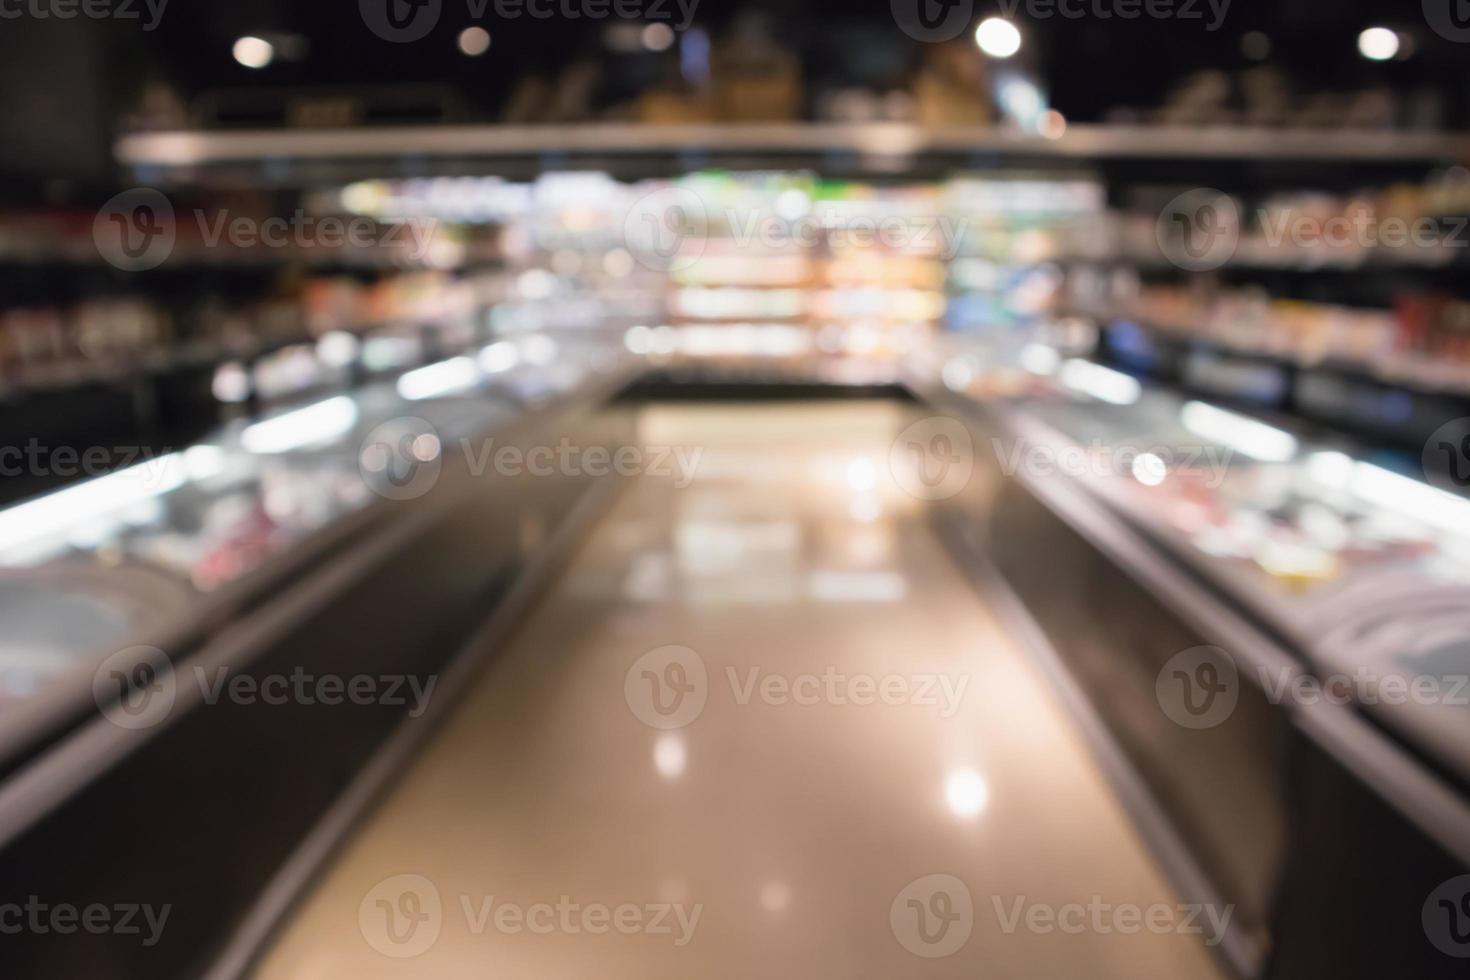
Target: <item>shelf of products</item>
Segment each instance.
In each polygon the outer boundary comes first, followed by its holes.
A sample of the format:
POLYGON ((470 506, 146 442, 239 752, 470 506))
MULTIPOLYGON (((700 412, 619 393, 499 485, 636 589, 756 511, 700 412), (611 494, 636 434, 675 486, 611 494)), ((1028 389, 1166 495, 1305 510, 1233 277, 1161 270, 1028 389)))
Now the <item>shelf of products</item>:
POLYGON ((227 360, 248 361, 289 345, 311 342, 334 332, 360 333, 376 325, 398 321, 431 322, 463 315, 468 305, 463 290, 447 272, 408 273, 368 282, 352 276, 314 276, 267 290, 264 296, 242 302, 207 294, 181 312, 171 307, 164 296, 130 296, 84 302, 75 306, 15 307, 0 314, 0 374, 7 394, 22 394, 27 391, 135 378, 141 373, 162 373, 178 367, 209 365, 227 360))
POLYGON ((1038 323, 1055 315, 1064 281, 1056 260, 1090 229, 1098 226, 1106 199, 1102 185, 1089 176, 1017 172, 955 179, 946 186, 946 210, 963 233, 956 238, 956 247, 948 265, 949 298, 944 326, 952 332, 986 335, 991 341, 1018 345, 1030 337, 1038 323))
MULTIPOLYGON (((169 248, 159 276, 170 271, 186 274, 212 270, 269 270, 297 266, 321 272, 386 272, 439 268, 494 258, 494 252, 483 236, 462 223, 432 222, 422 214, 359 221, 349 228, 340 199, 333 195, 306 195, 304 207, 282 213, 269 200, 223 195, 208 204, 163 198, 173 209, 172 215, 160 216, 156 229, 168 235, 169 248)), ((113 262, 126 257, 104 251, 95 226, 100 214, 94 210, 0 211, 0 265, 18 269, 55 267, 107 271, 127 268, 113 262)))
MULTIPOLYGON (((1292 642, 1319 678, 1369 673, 1377 684, 1438 677, 1445 685, 1470 672, 1470 499, 1447 492, 1348 442, 1324 444, 1283 426, 1142 383, 1129 375, 1037 345, 1008 360, 991 348, 956 353, 942 369, 947 388, 989 401, 1014 421, 1019 437, 1015 466, 1027 467, 1028 454, 1043 446, 1050 471, 1083 484, 1139 529, 1292 642)), ((1470 781, 1470 714, 1452 701, 1387 703, 1373 695, 1361 707, 1470 781)))
POLYGON ((541 334, 495 343, 357 390, 226 426, 199 444, 0 510, 0 605, 26 611, 19 619, 38 628, 17 630, 0 648, 0 705, 32 697, 99 650, 115 646, 190 611, 201 597, 253 573, 338 521, 392 494, 389 481, 435 460, 450 447, 510 420, 552 396, 575 389, 584 379, 616 362, 615 352, 596 345, 561 346, 541 334), (396 447, 381 461, 363 454, 396 447), (60 621, 72 624, 65 630, 38 627, 60 621))
POLYGON ((1076 243, 1075 258, 1125 262, 1149 268, 1216 268, 1273 271, 1434 270, 1463 268, 1470 241, 1465 218, 1470 214, 1470 172, 1457 165, 1435 170, 1419 181, 1402 180, 1385 186, 1363 187, 1347 193, 1312 190, 1265 189, 1254 195, 1227 194, 1207 188, 1140 186, 1125 191, 1126 207, 1108 213, 1103 228, 1076 243))
POLYGON ((1187 287, 1151 286, 1140 289, 1135 298, 1112 315, 1137 321, 1164 335, 1303 366, 1344 365, 1382 381, 1430 392, 1470 396, 1470 302, 1434 296, 1403 296, 1395 310, 1372 310, 1272 298, 1260 290, 1206 290, 1187 287))

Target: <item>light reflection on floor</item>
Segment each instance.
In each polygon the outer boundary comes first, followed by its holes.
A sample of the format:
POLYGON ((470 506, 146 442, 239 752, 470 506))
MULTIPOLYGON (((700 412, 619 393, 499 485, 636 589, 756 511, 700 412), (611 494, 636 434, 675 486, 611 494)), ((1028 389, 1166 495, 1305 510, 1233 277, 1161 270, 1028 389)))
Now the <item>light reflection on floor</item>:
POLYGON ((622 499, 506 652, 310 899, 259 974, 274 980, 349 978, 945 977, 1170 980, 1216 977, 1197 935, 1017 927, 1011 910, 1102 901, 1140 906, 1175 902, 1049 691, 932 538, 920 504, 899 490, 887 472, 889 443, 907 421, 897 405, 843 402, 839 404, 667 407, 648 412, 642 430, 649 445, 686 444, 705 449, 692 486, 644 477, 622 499), (667 903, 699 916, 689 936, 590 928, 596 917, 560 921, 545 933, 480 914, 488 897, 524 910, 564 899, 586 909, 667 903), (641 703, 640 658, 666 648, 647 677, 701 690, 692 721, 673 686, 672 700, 641 703))

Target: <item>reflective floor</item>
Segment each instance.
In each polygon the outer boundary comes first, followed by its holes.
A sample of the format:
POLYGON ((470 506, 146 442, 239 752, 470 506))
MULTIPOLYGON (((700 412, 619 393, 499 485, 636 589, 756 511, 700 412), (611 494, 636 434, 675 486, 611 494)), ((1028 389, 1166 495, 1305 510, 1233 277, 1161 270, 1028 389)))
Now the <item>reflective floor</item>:
POLYGON ((635 481, 529 620, 305 904, 258 973, 272 980, 400 978, 925 977, 1169 980, 1217 977, 1207 945, 1220 923, 1179 906, 1050 688, 953 565, 923 518, 923 504, 900 491, 889 471, 889 444, 907 421, 896 404, 831 404, 664 407, 647 412, 642 429, 650 446, 684 446, 685 454, 635 481))

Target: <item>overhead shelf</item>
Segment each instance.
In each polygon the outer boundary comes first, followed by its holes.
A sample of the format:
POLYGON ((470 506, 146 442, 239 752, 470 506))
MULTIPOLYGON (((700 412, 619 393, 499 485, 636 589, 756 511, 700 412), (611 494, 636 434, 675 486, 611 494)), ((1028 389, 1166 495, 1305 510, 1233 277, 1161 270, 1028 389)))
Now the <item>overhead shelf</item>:
POLYGON ((901 172, 921 162, 965 162, 993 156, 1046 160, 1189 159, 1411 163, 1470 159, 1470 134, 1358 130, 1072 125, 1057 139, 988 127, 934 129, 899 123, 841 124, 655 125, 601 124, 536 126, 464 125, 319 129, 165 131, 124 135, 115 143, 119 161, 137 171, 182 175, 263 165, 265 179, 313 175, 323 168, 375 164, 380 174, 438 172, 475 162, 571 163, 716 165, 768 161, 785 163, 847 159, 857 169, 901 172))

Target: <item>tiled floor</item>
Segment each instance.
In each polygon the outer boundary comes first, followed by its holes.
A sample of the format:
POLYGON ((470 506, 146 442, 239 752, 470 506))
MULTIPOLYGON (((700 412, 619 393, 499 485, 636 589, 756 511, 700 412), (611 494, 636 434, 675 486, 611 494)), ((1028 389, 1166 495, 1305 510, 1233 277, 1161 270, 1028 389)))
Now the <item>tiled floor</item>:
POLYGON ((659 407, 644 418, 646 442, 687 447, 696 477, 640 476, 413 769, 307 901, 258 974, 270 980, 513 978, 963 977, 990 980, 1188 980, 1218 976, 1205 946, 1216 920, 1180 909, 1052 692, 946 557, 916 502, 890 476, 889 445, 906 420, 896 404, 659 407))

